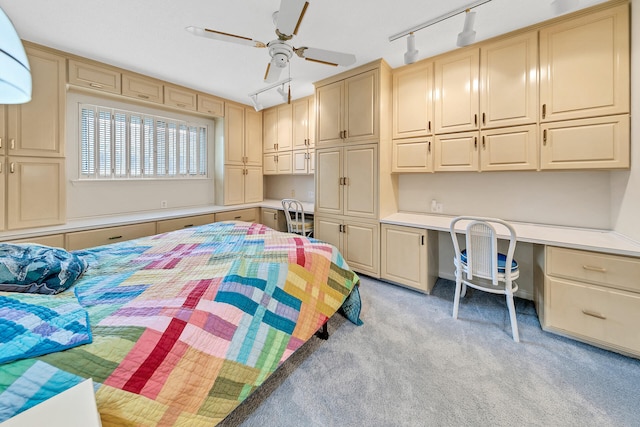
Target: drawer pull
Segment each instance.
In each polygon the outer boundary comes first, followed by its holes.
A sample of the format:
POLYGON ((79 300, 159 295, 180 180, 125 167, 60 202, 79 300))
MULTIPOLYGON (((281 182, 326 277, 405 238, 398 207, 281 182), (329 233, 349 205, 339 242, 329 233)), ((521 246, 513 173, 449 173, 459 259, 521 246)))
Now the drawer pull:
POLYGON ((241 219, 241 216, 235 216, 234 219, 237 220, 241 219))
POLYGON ((118 236, 113 236, 108 238, 108 240, 115 240, 120 239, 124 236, 120 235, 118 236))
POLYGON ((587 265, 583 265, 583 269, 590 271, 592 271, 604 273, 607 271, 605 268, 592 266, 587 265))
POLYGON ((94 88, 98 88, 100 89, 104 87, 102 85, 97 83, 92 82, 88 84, 90 85, 89 86, 94 88))
POLYGON ((606 320, 606 317, 601 314, 587 310, 582 310, 583 314, 587 315, 588 316, 594 317, 599 319, 606 320))
POLYGON ((149 96, 148 95, 138 94, 137 96, 140 98, 145 99, 149 99, 149 96))
POLYGON ((183 226, 183 228, 187 228, 192 227, 195 225, 193 224, 187 224, 183 226))

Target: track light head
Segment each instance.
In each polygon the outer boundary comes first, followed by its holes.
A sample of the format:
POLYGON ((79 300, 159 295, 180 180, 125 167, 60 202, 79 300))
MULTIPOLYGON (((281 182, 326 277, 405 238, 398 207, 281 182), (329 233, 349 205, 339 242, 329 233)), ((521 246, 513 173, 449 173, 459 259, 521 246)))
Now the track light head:
POLYGON ((415 36, 412 31, 407 38, 407 51, 404 55, 404 63, 409 64, 414 63, 417 59, 419 51, 415 49, 415 36))
POLYGON ((259 104, 257 99, 258 95, 259 94, 255 94, 250 96, 254 109, 258 112, 262 110, 263 108, 263 107, 260 103, 259 104))
POLYGON ((475 18, 476 12, 471 11, 467 8, 465 15, 465 19, 463 28, 462 32, 458 34, 457 41, 457 46, 461 47, 466 46, 474 42, 475 40, 476 33, 473 29, 475 18))

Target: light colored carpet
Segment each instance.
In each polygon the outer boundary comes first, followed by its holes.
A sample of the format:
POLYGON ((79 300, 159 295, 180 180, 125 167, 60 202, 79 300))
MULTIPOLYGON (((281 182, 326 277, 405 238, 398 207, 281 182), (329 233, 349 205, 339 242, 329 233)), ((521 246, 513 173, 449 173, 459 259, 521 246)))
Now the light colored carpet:
POLYGON ((516 305, 521 343, 512 342, 508 313, 503 297, 469 289, 466 297, 461 303, 458 321, 451 317, 454 283, 446 280, 439 280, 432 295, 427 295, 362 276, 363 326, 357 327, 336 314, 329 322, 330 340, 324 341, 314 338, 277 371, 261 388, 223 422, 224 426, 432 426, 596 426, 640 426, 640 361, 541 331, 532 301, 516 299, 516 305))

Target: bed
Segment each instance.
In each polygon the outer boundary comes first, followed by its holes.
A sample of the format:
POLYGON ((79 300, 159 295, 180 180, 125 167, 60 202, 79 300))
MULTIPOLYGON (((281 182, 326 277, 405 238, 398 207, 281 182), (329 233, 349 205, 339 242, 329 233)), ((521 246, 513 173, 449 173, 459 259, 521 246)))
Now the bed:
MULTIPOLYGON (((229 221, 216 223, 69 253, 78 266, 66 279, 74 283, 65 290, 55 289, 48 294, 0 291, 0 359, 0 422, 89 378, 93 378, 96 400, 103 425, 167 425, 210 426, 219 423, 239 405, 338 311, 359 325, 360 300, 357 274, 351 271, 336 247, 317 240, 275 231, 261 224, 229 221)), ((63 278, 62 269, 47 272, 50 277, 63 278)))

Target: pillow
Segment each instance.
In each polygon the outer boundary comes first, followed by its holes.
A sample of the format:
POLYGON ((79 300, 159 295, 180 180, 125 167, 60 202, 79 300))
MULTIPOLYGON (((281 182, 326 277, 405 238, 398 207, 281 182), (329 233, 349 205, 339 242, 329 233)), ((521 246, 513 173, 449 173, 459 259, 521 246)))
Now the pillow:
POLYGON ((342 312, 348 320, 357 325, 362 325, 363 323, 360 318, 361 306, 361 300, 359 292, 359 285, 355 285, 352 291, 346 299, 341 307, 342 312))
POLYGON ((0 364, 19 359, 34 357, 71 348, 92 341, 89 322, 88 314, 79 303, 75 295, 67 293, 58 296, 26 294, 10 294, 0 295, 0 364))
POLYGON ((0 291, 20 292, 46 294, 56 294, 67 289, 86 271, 88 264, 84 259, 63 249, 33 244, 11 244, 1 243, 0 248, 0 291))

